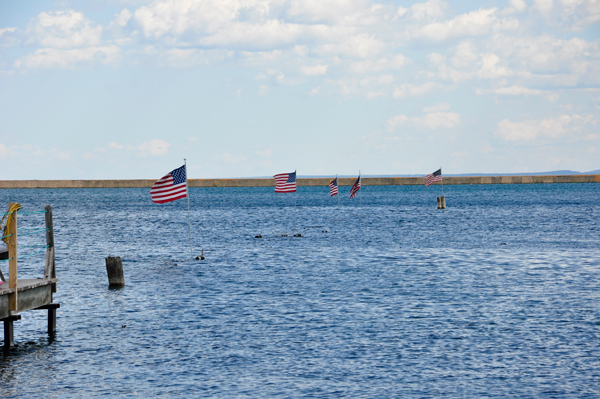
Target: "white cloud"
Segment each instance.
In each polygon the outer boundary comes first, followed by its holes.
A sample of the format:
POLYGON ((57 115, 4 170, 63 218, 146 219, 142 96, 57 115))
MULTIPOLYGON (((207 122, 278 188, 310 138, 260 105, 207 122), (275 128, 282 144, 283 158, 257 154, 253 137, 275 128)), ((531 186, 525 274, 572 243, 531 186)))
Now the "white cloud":
POLYGON ((123 149, 124 147, 115 142, 109 142, 107 146, 108 148, 115 149, 123 149))
POLYGON ((518 12, 522 12, 526 10, 527 6, 527 5, 524 0, 509 0, 509 7, 503 10, 504 15, 505 14, 510 14, 518 12))
POLYGON ((0 159, 2 159, 7 158, 10 153, 10 149, 5 144, 1 143, 0 144, 0 159))
POLYGON ((536 89, 532 89, 521 86, 515 85, 508 87, 502 87, 494 90, 493 93, 501 95, 539 95, 546 94, 544 91, 536 89))
POLYGON ((301 71, 303 75, 308 76, 325 75, 327 72, 328 65, 315 65, 313 66, 303 66, 301 67, 301 71))
POLYGON ((125 9, 118 14, 117 15, 114 21, 112 21, 109 27, 124 27, 126 26, 133 15, 129 10, 125 9))
POLYGON ((97 46, 101 43, 102 26, 93 24, 90 20, 86 19, 82 13, 71 10, 48 12, 41 12, 29 25, 26 31, 29 42, 37 42, 40 46, 44 47, 65 49, 78 48, 92 46, 97 46))
POLYGON ((162 140, 158 139, 152 139, 141 144, 138 148, 142 156, 148 156, 146 155, 156 156, 163 155, 167 153, 170 146, 170 144, 162 140))
POLYGON ((491 31, 510 30, 518 28, 519 25, 518 20, 511 18, 497 18, 495 14, 497 10, 495 7, 491 9, 480 9, 469 13, 460 15, 449 21, 432 23, 425 26, 420 30, 420 35, 435 41, 442 41, 454 37, 477 36, 486 35, 491 31))
POLYGON ((259 87, 258 94, 258 95, 263 96, 267 94, 269 90, 269 89, 268 85, 262 85, 259 87))
POLYGON ((331 0, 327 1, 315 0, 290 0, 289 5, 286 10, 286 14, 290 17, 301 21, 314 22, 342 22, 350 18, 357 18, 357 14, 363 14, 369 5, 369 1, 365 0, 331 0))
POLYGON ((393 131, 397 127, 402 125, 408 122, 409 118, 407 116, 403 115, 399 115, 391 118, 387 121, 387 127, 389 131, 393 131))
POLYGON ((436 83, 432 82, 428 82, 421 85, 404 84, 394 89, 393 94, 394 97, 397 98, 411 97, 422 96, 438 87, 436 83))
POLYGON ((93 47, 70 49, 56 49, 50 48, 38 49, 32 54, 26 56, 14 62, 16 67, 36 68, 45 67, 65 67, 76 64, 87 63, 96 63, 107 64, 113 62, 117 57, 120 52, 120 48, 116 46, 107 46, 103 47, 93 47))
POLYGON ((540 11, 541 13, 546 14, 550 13, 552 11, 554 4, 553 5, 553 0, 533 0, 533 3, 532 8, 540 11))
POLYGON ((452 128, 459 124, 460 124, 460 114, 453 112, 431 112, 426 114, 422 117, 413 118, 413 123, 418 126, 426 127, 432 129, 437 129, 441 127, 446 128, 452 128))
POLYGON ((385 70, 399 70, 403 68, 406 64, 410 62, 408 58, 401 54, 398 54, 391 57, 384 57, 379 59, 375 61, 371 60, 363 60, 355 62, 351 64, 351 68, 354 72, 358 73, 362 73, 377 72, 385 70))
POLYGON ((7 28, 0 28, 0 37, 1 37, 6 33, 12 33, 16 31, 18 29, 14 27, 9 27, 7 28))
POLYGON ((447 3, 440 0, 430 0, 423 3, 415 3, 407 10, 400 7, 398 10, 398 14, 401 15, 405 14, 410 15, 411 19, 418 21, 431 21, 441 19, 445 14, 447 6, 448 8, 447 3))
POLYGON ((572 136, 582 130, 585 125, 594 119, 591 117, 584 117, 577 115, 561 115, 556 117, 551 117, 543 119, 536 119, 519 122, 515 122, 505 119, 499 122, 495 135, 507 141, 532 141, 538 139, 555 139, 566 136, 572 136))
POLYGON ((463 42, 458 45, 455 50, 454 54, 452 58, 452 64, 456 67, 470 67, 474 65, 479 58, 475 44, 471 42, 463 42))
POLYGON ((423 111, 424 113, 428 113, 442 111, 446 111, 450 109, 450 105, 447 103, 440 103, 434 106, 424 108, 423 111))
POLYGON ((317 49, 318 54, 326 56, 336 55, 353 58, 367 58, 375 56, 381 52, 386 45, 372 35, 364 34, 354 35, 339 43, 333 44, 326 44, 320 45, 317 49))
POLYGON ((387 122, 387 128, 390 132, 395 130, 399 126, 406 124, 410 124, 417 127, 423 127, 431 129, 446 128, 452 128, 461 123, 460 116, 458 113, 452 112, 441 112, 449 109, 449 104, 445 103, 441 103, 432 107, 426 107, 424 110, 425 114, 420 117, 408 117, 404 115, 400 115, 390 118, 387 122))

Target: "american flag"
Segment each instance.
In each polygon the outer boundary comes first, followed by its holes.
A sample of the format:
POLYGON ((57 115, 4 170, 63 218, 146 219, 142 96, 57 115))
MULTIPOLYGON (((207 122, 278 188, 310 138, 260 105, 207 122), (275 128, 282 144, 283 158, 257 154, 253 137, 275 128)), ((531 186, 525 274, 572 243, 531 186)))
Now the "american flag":
POLYGON ((286 173, 278 174, 273 176, 276 182, 275 193, 285 193, 296 192, 296 171, 292 173, 286 173))
POLYGON ((359 175, 356 181, 352 187, 351 190, 350 194, 350 198, 354 198, 356 194, 359 190, 361 187, 361 176, 359 175))
POLYGON ((153 203, 164 203, 187 197, 187 193, 186 166, 185 165, 172 171, 154 183, 150 191, 151 196, 153 203))
POLYGON ((330 197, 333 197, 334 195, 338 195, 338 181, 337 176, 333 181, 332 180, 328 186, 329 188, 330 186, 330 197))
POLYGON ((424 177, 424 183, 426 187, 428 187, 435 182, 441 182, 442 180, 442 176, 441 167, 440 169, 424 177))

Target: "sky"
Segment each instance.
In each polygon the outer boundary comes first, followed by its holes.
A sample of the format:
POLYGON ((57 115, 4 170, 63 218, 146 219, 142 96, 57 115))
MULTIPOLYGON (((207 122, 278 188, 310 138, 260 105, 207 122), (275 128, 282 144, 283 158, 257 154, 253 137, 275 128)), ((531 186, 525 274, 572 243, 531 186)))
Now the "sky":
POLYGON ((39 179, 158 179, 187 160, 189 178, 260 177, 297 170, 298 175, 389 175, 428 174, 442 166, 444 174, 479 173, 521 173, 560 170, 588 171, 600 169, 600 0, 417 1, 337 0, 136 0, 0 1, 0 180, 39 179))

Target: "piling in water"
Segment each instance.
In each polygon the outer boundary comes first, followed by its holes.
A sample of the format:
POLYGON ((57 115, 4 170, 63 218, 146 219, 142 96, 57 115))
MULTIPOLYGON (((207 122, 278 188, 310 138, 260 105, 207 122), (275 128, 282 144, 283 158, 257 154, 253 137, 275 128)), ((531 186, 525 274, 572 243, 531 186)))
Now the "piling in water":
POLYGON ((446 205, 445 196, 441 196, 443 197, 437 197, 437 209, 446 209, 446 205))
POLYGON ((125 286, 125 281, 123 271, 123 267, 122 262, 120 257, 106 257, 106 265, 109 282, 109 287, 121 287, 125 286))

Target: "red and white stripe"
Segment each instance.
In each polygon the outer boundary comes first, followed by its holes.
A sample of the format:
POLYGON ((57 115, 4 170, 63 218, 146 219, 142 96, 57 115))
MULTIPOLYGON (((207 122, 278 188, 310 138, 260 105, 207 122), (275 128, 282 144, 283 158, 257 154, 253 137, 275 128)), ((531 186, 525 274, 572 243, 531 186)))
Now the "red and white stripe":
POLYGON ((436 182, 440 182, 442 181, 442 177, 441 175, 435 176, 432 174, 425 176, 424 181, 425 186, 428 187, 432 184, 436 182))
POLYGON ((350 198, 354 198, 357 192, 360 190, 361 186, 361 177, 359 176, 357 180, 354 184, 351 189, 350 198))
POLYGON ((187 197, 187 181, 176 185, 173 184, 173 177, 170 173, 157 181, 156 181, 152 187, 150 191, 151 196, 153 203, 164 203, 172 201, 183 198, 187 197))
POLYGON ((330 197, 333 197, 334 195, 338 195, 338 186, 334 184, 336 182, 337 178, 336 178, 328 185, 330 188, 330 197))
POLYGON ((286 182, 289 180, 289 173, 285 173, 281 174, 277 174, 272 177, 276 180, 275 193, 285 193, 296 192, 296 181, 290 183, 286 182))

